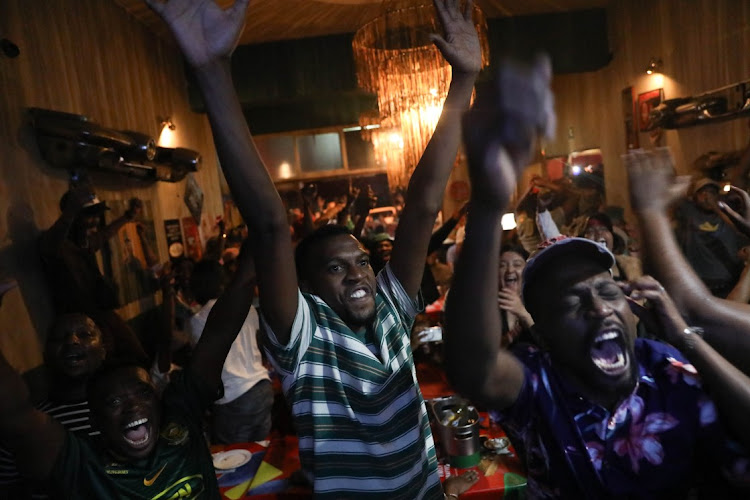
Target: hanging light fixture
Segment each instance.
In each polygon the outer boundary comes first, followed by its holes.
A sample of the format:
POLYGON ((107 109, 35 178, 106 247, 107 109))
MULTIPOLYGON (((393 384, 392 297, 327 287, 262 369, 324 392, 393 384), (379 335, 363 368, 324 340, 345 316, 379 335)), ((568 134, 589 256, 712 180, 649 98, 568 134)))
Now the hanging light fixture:
MULTIPOLYGON (((418 162, 437 124, 451 79, 451 68, 429 38, 430 33, 441 33, 432 2, 416 4, 385 0, 383 4, 384 13, 359 29, 353 38, 353 50, 359 86, 377 95, 379 116, 365 115, 360 120, 366 137, 373 142, 377 162, 386 167, 391 188, 406 187, 412 171, 418 162), (380 128, 364 131, 365 126, 379 124, 380 128)), ((489 58, 486 20, 478 7, 474 5, 474 19, 482 49, 482 61, 485 66, 489 58)))

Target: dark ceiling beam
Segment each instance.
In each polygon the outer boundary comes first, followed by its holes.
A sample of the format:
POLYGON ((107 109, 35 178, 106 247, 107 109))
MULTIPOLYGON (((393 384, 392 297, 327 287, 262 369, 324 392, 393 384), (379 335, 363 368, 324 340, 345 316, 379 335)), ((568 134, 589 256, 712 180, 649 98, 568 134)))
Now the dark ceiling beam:
MULTIPOLYGON (((346 34, 242 46, 238 47, 233 57, 232 70, 238 94, 253 132, 258 134, 355 124, 363 111, 376 111, 375 96, 362 91, 357 86, 351 43, 354 34, 346 34)), ((491 56, 490 73, 503 57, 527 59, 537 52, 547 52, 552 58, 554 72, 558 74, 592 71, 605 67, 611 59, 607 33, 606 9, 591 9, 582 11, 529 16, 520 16, 488 20, 488 38, 491 56)), ((188 78, 191 105, 195 111, 203 112, 203 104, 195 86, 188 78)))

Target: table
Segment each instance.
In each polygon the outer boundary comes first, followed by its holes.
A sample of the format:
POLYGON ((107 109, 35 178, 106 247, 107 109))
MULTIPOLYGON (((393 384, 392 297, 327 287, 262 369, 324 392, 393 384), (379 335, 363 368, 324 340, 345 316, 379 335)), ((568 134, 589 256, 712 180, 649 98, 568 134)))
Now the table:
POLYGON ((281 499, 289 500, 308 499, 312 497, 311 487, 301 485, 296 476, 300 468, 297 436, 272 435, 268 441, 249 443, 240 443, 228 445, 215 445, 210 448, 212 453, 238 449, 249 450, 252 454, 251 461, 229 473, 217 470, 217 477, 222 498, 233 500, 250 497, 260 500, 281 499))
MULTIPOLYGON (((283 499, 294 500, 312 498, 312 492, 309 486, 301 485, 297 477, 300 466, 297 437, 293 436, 272 435, 268 441, 253 443, 241 443, 229 445, 216 445, 211 447, 212 453, 236 449, 245 449, 253 454, 251 461, 230 473, 217 472, 222 498, 233 500, 250 497, 257 500, 283 499)), ((484 456, 480 465, 472 468, 479 471, 480 480, 469 490, 460 496, 462 500, 475 500, 507 498, 521 498, 526 482, 520 463, 516 455, 488 455, 484 456)), ((417 364, 417 372, 420 388, 425 400, 454 394, 441 369, 431 364, 417 364)), ((505 436, 503 430, 490 419, 487 413, 481 412, 480 433, 481 437, 495 438, 505 436)), ((456 469, 441 459, 438 467, 441 479, 462 473, 466 469, 456 469)))
MULTIPOLYGON (((521 498, 525 489, 526 481, 521 464, 511 445, 512 455, 501 455, 485 454, 478 466, 471 468, 479 471, 479 481, 469 490, 461 495, 461 499, 481 500, 485 499, 512 498, 521 498)), ((417 375, 421 391, 425 400, 447 396, 455 394, 448 383, 443 370, 431 363, 418 363, 417 368, 417 375)), ((480 438, 498 438, 506 436, 503 429, 492 421, 486 412, 480 412, 480 438)), ((446 460, 439 456, 439 472, 442 479, 459 474, 469 469, 457 469, 448 464, 446 460)), ((438 442, 436 451, 440 451, 438 442)), ((432 434, 437 439, 436 433, 432 434)))

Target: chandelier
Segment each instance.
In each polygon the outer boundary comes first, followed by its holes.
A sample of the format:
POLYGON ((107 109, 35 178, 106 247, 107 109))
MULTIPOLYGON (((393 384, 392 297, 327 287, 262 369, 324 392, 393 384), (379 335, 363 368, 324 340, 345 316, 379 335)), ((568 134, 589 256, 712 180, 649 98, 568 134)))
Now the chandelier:
MULTIPOLYGON (((411 175, 436 127, 451 80, 451 68, 429 38, 429 34, 442 32, 432 3, 419 3, 384 0, 382 14, 359 29, 353 38, 353 50, 358 83, 360 87, 377 95, 378 116, 364 115, 359 119, 367 138, 373 142, 377 164, 386 167, 390 188, 405 188, 411 175), (366 125, 380 125, 376 130, 366 125)), ((486 20, 479 8, 474 6, 474 21, 479 35, 483 65, 487 65, 489 55, 486 20)))

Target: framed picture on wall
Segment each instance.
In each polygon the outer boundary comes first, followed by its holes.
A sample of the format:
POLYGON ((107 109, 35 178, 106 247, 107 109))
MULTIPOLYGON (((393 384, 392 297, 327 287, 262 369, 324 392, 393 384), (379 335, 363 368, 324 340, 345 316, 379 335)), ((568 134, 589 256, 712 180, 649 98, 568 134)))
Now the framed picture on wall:
POLYGON ((638 95, 637 106, 637 112, 639 128, 640 133, 652 130, 654 128, 652 124, 649 116, 652 109, 659 105, 663 99, 663 89, 655 89, 638 95))
POLYGON ((635 112, 634 113, 635 103, 633 96, 633 88, 631 86, 622 90, 621 95, 621 99, 625 133, 625 139, 626 150, 635 149, 639 147, 638 128, 634 120, 635 112))
MULTIPOLYGON (((142 200, 142 213, 136 221, 126 223, 118 230, 117 237, 111 240, 112 258, 112 270, 113 278, 118 286, 119 300, 121 305, 125 305, 153 294, 158 288, 158 283, 154 274, 155 266, 159 265, 159 258, 157 253, 156 232, 152 204, 150 200, 142 200)), ((130 203, 126 200, 112 200, 107 202, 111 210, 108 215, 110 220, 115 220, 124 214, 129 208, 130 203)))

